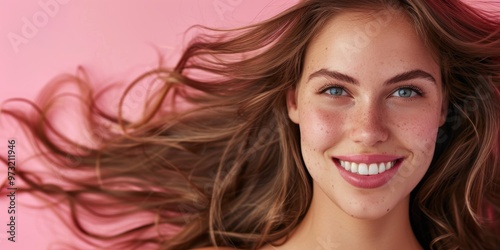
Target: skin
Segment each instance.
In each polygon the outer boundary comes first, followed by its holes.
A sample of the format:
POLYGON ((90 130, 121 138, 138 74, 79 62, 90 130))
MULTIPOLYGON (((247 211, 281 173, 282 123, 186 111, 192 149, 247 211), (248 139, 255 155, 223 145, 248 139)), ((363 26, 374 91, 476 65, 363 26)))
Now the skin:
POLYGON ((313 180, 313 200, 306 217, 287 242, 280 249, 421 249, 411 229, 409 218, 409 195, 427 171, 433 155, 438 129, 446 119, 446 107, 443 95, 439 63, 417 34, 415 29, 404 15, 396 11, 392 11, 391 21, 379 24, 379 28, 366 31, 369 26, 379 21, 376 14, 367 12, 349 12, 337 16, 330 21, 311 44, 306 55, 303 75, 297 87, 288 93, 287 103, 290 119, 300 126, 302 155, 306 166, 313 180), (388 183, 376 188, 361 188, 352 185, 342 178, 334 161, 335 156, 375 154, 401 156, 401 165, 388 183), (355 84, 347 80, 316 73, 322 69, 337 72, 354 79, 355 84), (386 82, 398 75, 415 70, 423 72, 403 81, 386 82), (352 47, 363 31, 367 38, 362 47, 352 47))
POLYGON ((298 86, 287 93, 288 117, 300 127, 302 156, 313 181, 313 197, 311 205, 304 219, 285 244, 277 247, 268 245, 261 249, 422 249, 412 231, 409 219, 409 195, 428 170, 433 155, 438 129, 445 121, 447 107, 443 95, 439 63, 417 34, 415 29, 404 15, 392 9, 389 19, 378 20, 376 12, 348 12, 338 15, 329 21, 309 46, 304 63, 304 71, 298 86), (401 156, 402 162, 395 175, 385 185, 375 188, 360 188, 352 185, 342 178, 333 158, 340 155, 367 155, 385 154, 401 156), (386 82, 398 75, 418 69, 428 75, 420 74, 404 81, 386 82), (317 73, 321 69, 338 72, 355 80, 358 84, 317 73), (379 21, 378 29, 366 29, 379 21), (365 34, 367 39, 359 43, 361 34, 365 34))

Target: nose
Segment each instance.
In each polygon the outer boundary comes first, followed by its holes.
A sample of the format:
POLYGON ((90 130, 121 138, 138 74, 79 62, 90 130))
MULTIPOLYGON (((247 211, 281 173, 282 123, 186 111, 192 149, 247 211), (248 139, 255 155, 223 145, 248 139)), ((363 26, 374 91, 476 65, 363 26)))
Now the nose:
POLYGON ((356 103, 353 108, 352 112, 350 112, 351 119, 349 119, 350 135, 351 139, 356 143, 369 147, 376 145, 378 143, 386 141, 389 136, 389 131, 387 127, 387 121, 386 110, 380 105, 375 102, 367 102, 365 103, 356 103))

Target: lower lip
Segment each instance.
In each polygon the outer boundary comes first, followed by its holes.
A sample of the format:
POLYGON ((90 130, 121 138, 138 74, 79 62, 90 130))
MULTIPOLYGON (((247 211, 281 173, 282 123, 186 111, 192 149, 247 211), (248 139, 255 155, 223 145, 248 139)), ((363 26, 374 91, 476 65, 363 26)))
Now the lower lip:
POLYGON ((336 166, 338 167, 340 174, 347 182, 356 187, 366 189, 372 189, 380 187, 384 185, 390 181, 396 173, 398 169, 401 164, 402 160, 398 160, 393 167, 386 171, 375 175, 359 175, 346 170, 341 166, 338 160, 334 160, 336 166))

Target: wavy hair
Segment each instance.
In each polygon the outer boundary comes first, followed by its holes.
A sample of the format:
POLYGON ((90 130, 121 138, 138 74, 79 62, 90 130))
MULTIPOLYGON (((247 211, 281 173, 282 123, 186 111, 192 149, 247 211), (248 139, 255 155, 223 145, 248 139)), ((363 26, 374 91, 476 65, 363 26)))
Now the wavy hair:
POLYGON ((160 66, 141 75, 127 86, 116 112, 106 111, 105 90, 95 93, 83 68, 74 75, 63 75, 47 86, 38 103, 32 105, 34 112, 3 108, 3 115, 14 117, 31 137, 40 155, 55 172, 60 174, 64 184, 54 182, 38 173, 20 168, 16 172, 25 182, 24 191, 35 194, 70 215, 68 225, 81 237, 100 247, 142 248, 148 246, 161 249, 184 249, 208 246, 224 246, 248 249, 255 249, 287 238, 306 215, 312 196, 312 181, 301 159, 298 126, 289 120, 285 101, 286 91, 298 84, 303 68, 303 60, 308 44, 329 19, 342 12, 356 10, 382 11, 392 9, 405 13, 413 23, 420 36, 439 59, 449 111, 445 125, 440 128, 435 155, 428 172, 412 193, 410 217, 413 229, 421 245, 430 249, 493 249, 500 246, 500 177, 499 155, 500 103, 500 23, 498 13, 481 11, 456 0, 445 1, 417 0, 304 0, 271 19, 242 28, 224 31, 211 29, 191 41, 174 68, 160 66), (74 84, 80 91, 76 97, 81 101, 83 117, 92 142, 86 144, 70 137, 54 125, 58 121, 50 118, 59 95, 52 91, 65 84, 74 84), (125 115, 124 107, 134 88, 141 84, 148 86, 161 83, 149 96, 140 115, 125 115), (141 221, 107 235, 89 223, 108 223, 139 215, 141 221))

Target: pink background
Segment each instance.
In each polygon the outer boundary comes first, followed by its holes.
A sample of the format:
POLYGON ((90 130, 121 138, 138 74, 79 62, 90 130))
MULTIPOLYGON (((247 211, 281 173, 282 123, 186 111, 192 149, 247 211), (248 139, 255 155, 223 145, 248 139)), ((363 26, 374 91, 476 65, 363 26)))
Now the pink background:
MULTIPOLYGON (((139 73, 155 65, 157 57, 154 45, 165 55, 175 59, 179 54, 179 48, 182 48, 184 31, 192 25, 197 24, 222 28, 237 27, 266 18, 294 4, 297 0, 160 0, 141 1, 124 0, 90 1, 56 0, 23 1, 0 0, 0 76, 0 102, 10 97, 22 97, 34 99, 41 87, 55 76, 62 73, 74 73, 77 66, 82 65, 89 69, 92 79, 97 82, 129 81, 139 73), (25 37, 22 43, 16 44, 10 40, 25 37)), ((19 194, 17 200, 17 228, 16 243, 7 242, 6 231, 8 220, 6 199, 0 199, 0 249, 47 249, 50 241, 63 238, 64 228, 55 223, 50 213, 33 210, 21 204, 30 200, 19 194)), ((19 159, 25 159, 30 152, 17 127, 10 126, 8 130, 3 130, 11 123, 0 120, 0 144, 5 146, 7 138, 17 138, 17 151, 19 159)), ((6 148, 2 145, 0 153, 5 154, 6 148)), ((1 170, 1 177, 5 176, 5 171, 1 170)))

